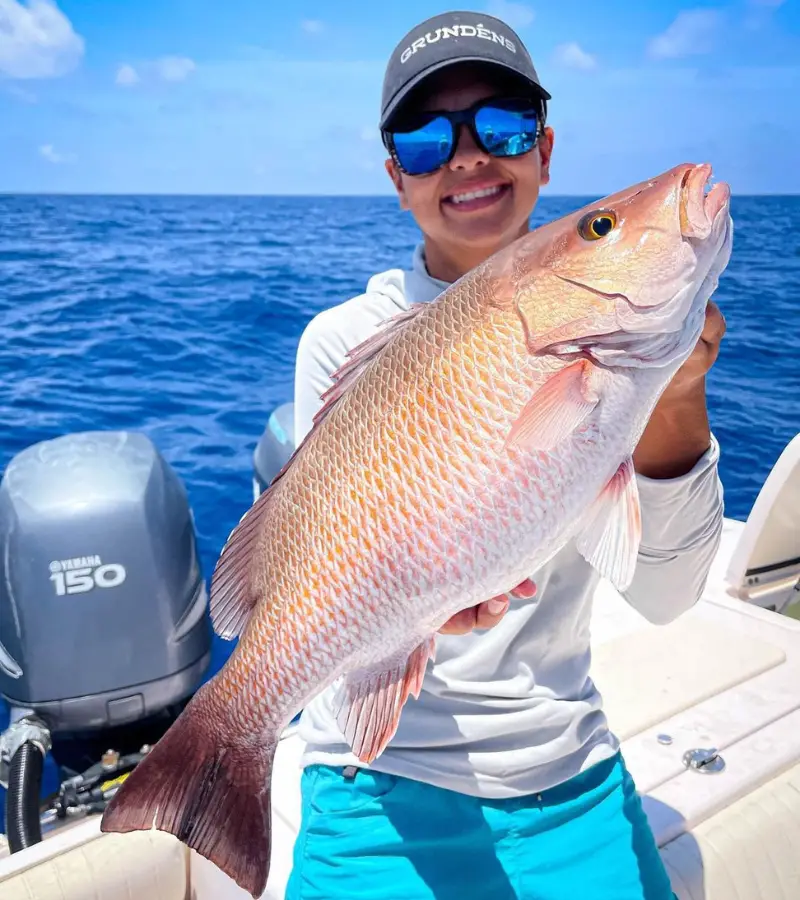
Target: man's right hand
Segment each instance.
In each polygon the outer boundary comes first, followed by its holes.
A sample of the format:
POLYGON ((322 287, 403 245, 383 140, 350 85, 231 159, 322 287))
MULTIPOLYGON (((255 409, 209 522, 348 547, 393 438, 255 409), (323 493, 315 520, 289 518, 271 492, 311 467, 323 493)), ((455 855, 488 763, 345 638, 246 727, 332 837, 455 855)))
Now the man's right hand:
MULTIPOLYGON (((476 629, 488 629, 495 626, 503 617, 508 609, 510 600, 507 594, 501 594, 475 606, 460 611, 445 623, 438 632, 447 635, 461 635, 466 634, 476 629)), ((530 579, 526 579, 510 592, 512 596, 523 599, 530 599, 536 595, 536 586, 530 579)))

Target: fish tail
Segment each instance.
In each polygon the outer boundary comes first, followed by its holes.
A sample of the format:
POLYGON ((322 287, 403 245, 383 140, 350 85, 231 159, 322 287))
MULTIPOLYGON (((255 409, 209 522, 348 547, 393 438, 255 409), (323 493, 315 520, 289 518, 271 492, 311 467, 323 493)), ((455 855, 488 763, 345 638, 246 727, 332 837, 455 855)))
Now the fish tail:
POLYGON ((271 798, 270 781, 276 742, 256 733, 246 741, 236 734, 226 733, 214 714, 209 683, 203 686, 174 723, 126 779, 105 810, 101 824, 102 832, 127 832, 154 828, 170 833, 212 862, 255 898, 265 890, 269 869, 271 837, 271 798))

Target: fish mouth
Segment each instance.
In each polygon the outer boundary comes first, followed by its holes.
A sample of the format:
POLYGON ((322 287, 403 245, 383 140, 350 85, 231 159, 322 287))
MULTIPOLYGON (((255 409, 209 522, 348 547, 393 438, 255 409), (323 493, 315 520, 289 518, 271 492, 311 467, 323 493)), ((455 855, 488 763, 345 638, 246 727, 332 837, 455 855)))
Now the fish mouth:
POLYGON ((730 197, 730 186, 724 182, 715 183, 706 193, 712 174, 712 165, 705 163, 685 168, 680 183, 679 216, 681 233, 685 238, 705 239, 711 234, 714 224, 720 216, 727 213, 730 197))

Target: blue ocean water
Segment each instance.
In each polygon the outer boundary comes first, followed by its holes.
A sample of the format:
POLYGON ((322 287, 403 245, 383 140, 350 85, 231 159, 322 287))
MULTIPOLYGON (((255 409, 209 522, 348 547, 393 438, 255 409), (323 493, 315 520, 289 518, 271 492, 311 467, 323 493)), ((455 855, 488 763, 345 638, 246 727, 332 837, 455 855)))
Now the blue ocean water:
MULTIPOLYGON (((208 578, 225 539, 251 501, 252 452, 273 407, 291 398, 296 344, 305 324, 318 311, 362 291, 370 274, 408 262, 419 232, 391 198, 2 197, 0 204, 0 471, 18 451, 35 442, 84 429, 133 429, 149 435, 186 484, 196 520, 202 564, 208 578)), ((736 224, 733 257, 715 298, 726 316, 729 331, 708 382, 711 424, 722 446, 721 468, 728 516, 746 518, 762 481, 787 442, 800 430, 800 368, 796 347, 800 324, 800 197, 734 197, 732 210, 736 224)), ((594 198, 542 198, 533 224, 557 217, 594 198)), ((216 641, 212 672, 223 663, 231 645, 216 641)))

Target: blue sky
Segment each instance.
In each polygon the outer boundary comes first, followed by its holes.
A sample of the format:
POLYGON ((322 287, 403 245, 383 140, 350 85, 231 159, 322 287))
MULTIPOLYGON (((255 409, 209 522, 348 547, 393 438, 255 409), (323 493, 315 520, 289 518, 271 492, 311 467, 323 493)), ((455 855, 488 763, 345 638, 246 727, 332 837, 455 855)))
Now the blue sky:
MULTIPOLYGON (((396 42, 418 21, 453 6, 429 2, 277 2, 273 0, 57 0, 0 0, 0 192, 31 191, 106 192, 374 194, 390 192, 375 127, 384 64, 396 42)), ((800 193, 800 0, 739 0, 701 5, 636 0, 519 2, 492 0, 466 7, 499 15, 520 32, 553 99, 549 119, 557 133, 550 193, 599 195, 687 160, 708 160, 737 193, 800 193)))

